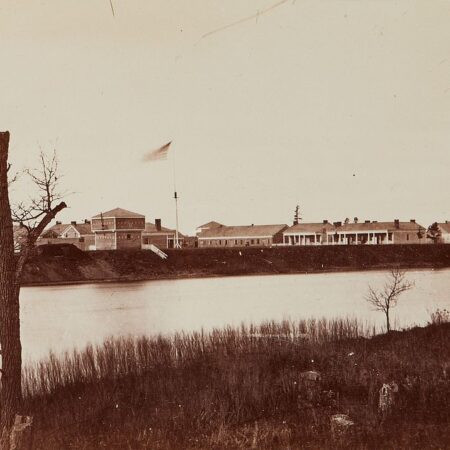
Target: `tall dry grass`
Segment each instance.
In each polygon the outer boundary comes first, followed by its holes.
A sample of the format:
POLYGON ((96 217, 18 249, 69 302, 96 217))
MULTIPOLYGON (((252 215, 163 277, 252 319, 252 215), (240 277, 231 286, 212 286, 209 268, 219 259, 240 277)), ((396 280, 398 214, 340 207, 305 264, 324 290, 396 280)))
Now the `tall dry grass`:
POLYGON ((100 380, 114 380, 126 376, 138 376, 157 368, 178 368, 205 359, 212 355, 217 358, 240 354, 273 353, 278 348, 300 348, 362 337, 369 337, 375 334, 375 328, 354 318, 336 319, 328 319, 322 318, 297 321, 265 322, 259 325, 242 325, 238 328, 229 326, 222 329, 214 329, 210 332, 177 333, 172 336, 151 338, 143 336, 138 338, 132 337, 109 338, 101 345, 94 346, 89 345, 81 351, 73 350, 60 356, 50 353, 49 357, 33 365, 26 366, 23 371, 23 388, 25 397, 50 394, 56 390, 81 383, 94 383, 100 380))
POLYGON ((111 338, 101 345, 67 353, 62 358, 52 354, 45 360, 24 369, 23 378, 26 412, 35 416, 35 449, 41 449, 131 449, 338 448, 400 448, 404 447, 443 448, 450 441, 449 420, 450 389, 448 372, 450 327, 445 324, 374 337, 374 328, 355 319, 311 320, 297 322, 287 321, 212 330, 211 332, 180 333, 170 337, 111 338), (378 390, 382 383, 393 380, 401 386, 402 397, 389 421, 381 421, 377 411, 378 390), (330 432, 330 414, 348 413, 357 423, 357 432, 343 441, 334 439, 330 432), (315 369, 323 375, 317 397, 310 399, 300 373, 315 369))

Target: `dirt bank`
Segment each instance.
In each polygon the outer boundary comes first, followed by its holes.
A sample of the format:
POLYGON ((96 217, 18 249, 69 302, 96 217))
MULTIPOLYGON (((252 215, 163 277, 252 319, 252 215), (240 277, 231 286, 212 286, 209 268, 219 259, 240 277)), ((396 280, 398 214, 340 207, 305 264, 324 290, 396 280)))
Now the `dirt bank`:
POLYGON ((150 251, 111 251, 83 252, 71 245, 55 245, 39 247, 35 256, 30 260, 25 269, 23 285, 109 281, 123 281, 218 276, 264 274, 281 274, 330 271, 383 269, 399 265, 404 268, 441 268, 450 267, 450 245, 437 245, 350 246, 268 248, 218 249, 199 249, 167 250, 168 260, 163 260, 150 251))

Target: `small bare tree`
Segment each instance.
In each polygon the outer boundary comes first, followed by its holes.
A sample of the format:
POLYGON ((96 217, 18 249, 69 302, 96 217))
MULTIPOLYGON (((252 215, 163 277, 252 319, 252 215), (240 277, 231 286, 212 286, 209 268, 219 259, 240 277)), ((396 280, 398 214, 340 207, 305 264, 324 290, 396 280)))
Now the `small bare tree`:
POLYGON ((365 300, 373 306, 376 311, 381 311, 385 314, 387 331, 388 333, 391 329, 390 322, 390 312, 391 308, 395 307, 401 294, 406 291, 410 290, 414 287, 414 283, 406 279, 406 272, 401 270, 398 268, 393 268, 390 272, 384 285, 380 290, 376 290, 369 285, 369 289, 368 293, 365 297, 365 300))
POLYGON ((19 298, 22 275, 25 264, 31 254, 37 240, 45 228, 58 213, 67 206, 64 202, 57 202, 62 198, 58 193, 58 167, 56 154, 48 158, 41 152, 40 157, 40 168, 35 171, 25 171, 32 183, 37 189, 37 193, 28 203, 22 202, 11 208, 9 197, 9 187, 16 177, 9 174, 11 166, 8 162, 9 138, 9 132, 0 132, 0 339, 2 366, 1 371, 0 402, 0 447, 6 449, 8 445, 8 437, 15 415, 20 413, 22 401, 21 374, 22 366, 20 331, 20 309, 19 298), (20 249, 15 248, 13 221, 18 223, 21 231, 20 249))

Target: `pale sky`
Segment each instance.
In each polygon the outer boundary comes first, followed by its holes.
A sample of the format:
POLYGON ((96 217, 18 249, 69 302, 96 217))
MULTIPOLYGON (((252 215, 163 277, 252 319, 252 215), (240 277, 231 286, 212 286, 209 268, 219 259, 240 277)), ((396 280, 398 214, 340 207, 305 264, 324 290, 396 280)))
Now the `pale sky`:
MULTIPOLYGON (((66 199, 70 208, 60 215, 60 221, 81 220, 117 206, 147 215, 149 222, 162 217, 163 225, 175 226, 171 162, 142 163, 143 154, 172 140, 180 205, 180 230, 189 234, 202 223, 213 219, 226 224, 291 223, 296 203, 300 204, 304 221, 342 220, 346 217, 377 220, 415 219, 423 225, 449 219, 450 123, 450 1, 431 0, 289 0, 256 18, 215 33, 207 34, 277 4, 270 0, 186 0, 113 0, 114 17, 108 0, 38 0, 0 3, 0 129, 11 131, 11 156, 16 168, 33 165, 40 147, 50 150, 57 147, 65 189, 75 192, 66 199)), ((23 196, 18 184, 14 195, 23 196)))

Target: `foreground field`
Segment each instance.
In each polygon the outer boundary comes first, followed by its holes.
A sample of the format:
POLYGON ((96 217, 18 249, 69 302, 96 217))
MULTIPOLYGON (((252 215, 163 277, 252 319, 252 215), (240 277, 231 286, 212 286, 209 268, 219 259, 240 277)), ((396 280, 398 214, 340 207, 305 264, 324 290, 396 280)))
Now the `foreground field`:
POLYGON ((450 323, 435 323, 425 327, 371 337, 372 331, 353 320, 311 321, 294 323, 267 323, 257 327, 218 330, 208 334, 177 335, 172 338, 111 340, 98 347, 66 355, 62 360, 54 357, 24 371, 24 382, 27 412, 35 418, 34 447, 39 449, 216 449, 253 448, 261 449, 334 448, 448 448, 450 441, 450 323), (393 403, 382 415, 379 410, 379 391, 383 383, 395 382, 398 390, 392 398, 393 403), (331 432, 330 418, 337 413, 345 413, 354 424, 346 431, 331 432))

